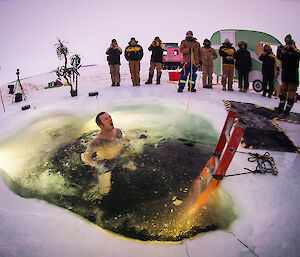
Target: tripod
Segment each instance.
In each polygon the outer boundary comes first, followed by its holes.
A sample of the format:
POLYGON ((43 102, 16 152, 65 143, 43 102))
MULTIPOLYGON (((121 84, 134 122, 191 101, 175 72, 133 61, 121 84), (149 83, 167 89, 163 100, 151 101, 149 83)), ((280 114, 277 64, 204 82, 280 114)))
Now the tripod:
POLYGON ((16 73, 17 77, 17 78, 15 86, 13 90, 12 104, 15 100, 15 102, 19 102, 22 101, 23 96, 25 101, 27 97, 26 96, 21 83, 20 80, 19 75, 20 73, 18 68, 16 73), (16 92, 18 89, 19 88, 21 92, 22 93, 16 93, 16 92))

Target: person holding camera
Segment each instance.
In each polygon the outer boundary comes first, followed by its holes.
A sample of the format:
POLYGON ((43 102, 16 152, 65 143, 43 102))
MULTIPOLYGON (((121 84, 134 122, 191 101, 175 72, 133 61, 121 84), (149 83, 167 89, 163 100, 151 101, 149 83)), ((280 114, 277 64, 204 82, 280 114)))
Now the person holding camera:
POLYGON ((274 108, 274 111, 281 113, 286 116, 289 116, 291 110, 294 104, 297 88, 299 84, 299 66, 300 52, 298 48, 296 47, 295 42, 289 33, 285 38, 286 46, 279 46, 277 50, 277 58, 282 61, 282 83, 279 90, 279 95, 280 101, 279 106, 274 108), (287 104, 286 105, 286 100, 287 100, 287 104))
POLYGON ((120 59, 120 55, 122 54, 122 50, 118 45, 116 39, 112 39, 111 45, 110 46, 106 51, 108 64, 109 64, 112 83, 111 87, 112 86, 120 86, 120 64, 121 66, 120 59))
POLYGON ((262 65, 263 83, 263 92, 262 96, 266 96, 267 91, 268 93, 268 97, 271 98, 274 90, 274 85, 275 69, 276 71, 276 77, 278 76, 280 71, 279 68, 279 64, 278 60, 274 54, 273 54, 271 46, 265 43, 262 54, 259 56, 259 60, 262 61, 262 65))
POLYGON ((232 45, 232 44, 229 39, 225 39, 225 40, 219 50, 219 54, 222 58, 222 78, 221 82, 223 86, 223 90, 225 91, 226 89, 227 79, 228 81, 228 90, 230 91, 234 91, 232 87, 233 83, 234 71, 234 59, 235 49, 232 45))
POLYGON ((178 87, 178 91, 176 92, 183 92, 183 90, 187 81, 189 75, 188 86, 188 90, 192 92, 196 92, 195 83, 197 76, 196 72, 198 69, 200 65, 201 59, 200 49, 200 45, 196 38, 193 37, 193 32, 191 31, 187 31, 185 40, 181 41, 180 48, 180 50, 183 55, 183 60, 184 64, 182 69, 180 73, 180 77, 178 87))
POLYGON ((147 50, 152 51, 150 63, 149 76, 148 80, 144 83, 147 84, 152 84, 152 82, 154 74, 154 70, 156 67, 157 73, 157 75, 156 84, 160 84, 160 81, 162 73, 162 67, 163 51, 165 48, 165 47, 162 41, 161 41, 159 37, 155 37, 154 40, 147 50))
POLYGON ((126 59, 129 63, 129 67, 131 75, 133 86, 140 86, 140 62, 143 57, 143 49, 140 45, 136 44, 139 42, 133 37, 132 37, 125 50, 125 57, 126 59))

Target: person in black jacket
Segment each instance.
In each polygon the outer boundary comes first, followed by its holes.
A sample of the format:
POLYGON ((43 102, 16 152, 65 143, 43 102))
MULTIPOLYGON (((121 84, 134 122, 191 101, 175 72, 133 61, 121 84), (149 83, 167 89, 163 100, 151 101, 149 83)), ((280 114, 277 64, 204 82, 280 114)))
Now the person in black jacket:
POLYGON ((285 37, 285 41, 286 45, 278 47, 277 51, 277 55, 278 59, 282 61, 282 83, 279 90, 279 95, 280 101, 279 106, 274 109, 277 112, 282 113, 286 116, 289 116, 291 110, 293 106, 295 100, 297 88, 299 84, 299 66, 300 52, 290 34, 285 37), (286 105, 287 94, 288 94, 288 101, 286 105), (285 110, 284 109, 285 106, 285 110))
POLYGON ((275 70, 277 70, 276 78, 279 74, 279 64, 278 60, 274 54, 273 55, 272 49, 270 45, 266 44, 264 47, 263 53, 260 55, 259 60, 262 61, 262 65, 263 83, 263 92, 262 96, 266 96, 267 91, 268 93, 268 97, 271 98, 274 88, 274 84, 275 70))
POLYGON ((140 45, 136 44, 139 42, 133 37, 132 37, 125 50, 125 57, 126 59, 129 63, 129 65, 133 86, 140 86, 140 62, 143 57, 143 49, 140 45))
POLYGON ((247 92, 247 91, 249 87, 249 80, 248 78, 252 63, 251 60, 250 52, 247 50, 248 44, 246 41, 240 41, 239 43, 238 41, 239 50, 234 54, 235 62, 235 66, 238 71, 238 81, 239 91, 242 92, 247 92))
POLYGON ((106 50, 108 65, 109 63, 111 78, 112 82, 112 86, 120 86, 120 55, 122 54, 122 50, 118 45, 116 39, 112 39, 112 41, 110 47, 106 50))
POLYGON ((160 84, 160 82, 162 71, 162 65, 163 51, 165 48, 164 44, 163 43, 160 39, 159 37, 155 37, 155 38, 151 45, 149 46, 148 50, 151 51, 152 51, 150 63, 149 76, 148 81, 145 82, 145 84, 152 84, 152 80, 154 75, 154 70, 156 67, 157 71, 157 77, 156 84, 160 84))

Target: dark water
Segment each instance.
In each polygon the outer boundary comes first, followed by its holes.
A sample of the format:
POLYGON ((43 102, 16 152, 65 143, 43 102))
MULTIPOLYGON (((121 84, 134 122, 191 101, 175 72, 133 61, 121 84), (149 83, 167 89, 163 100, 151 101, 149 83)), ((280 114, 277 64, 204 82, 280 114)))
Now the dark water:
MULTIPOLYGON (((194 180, 199 174, 207 161, 210 157, 217 139, 217 135, 210 124, 198 115, 189 115, 178 121, 178 110, 171 110, 164 106, 134 106, 117 107, 109 113, 113 116, 126 118, 120 122, 121 128, 126 127, 128 134, 147 134, 148 140, 133 140, 132 144, 137 150, 130 158, 138 169, 132 170, 122 168, 122 160, 116 160, 111 175, 111 188, 108 194, 104 195, 100 194, 100 186, 97 177, 92 176, 90 167, 83 164, 80 158, 81 153, 85 151, 89 141, 97 135, 99 131, 72 130, 72 124, 79 124, 78 119, 69 121, 60 128, 49 131, 49 142, 53 147, 46 154, 42 155, 32 164, 17 176, 13 177, 7 172, 6 180, 13 191, 21 196, 41 199, 76 213, 103 228, 128 237, 145 241, 178 241, 193 237, 202 232, 218 229, 227 229, 236 216, 233 204, 229 196, 221 189, 217 190, 212 196, 210 201, 197 214, 188 217, 188 211, 191 205, 190 189, 194 180), (135 121, 140 124, 129 127, 135 121), (66 131, 71 134, 66 137, 66 131), (59 142, 54 141, 59 138, 59 142)), ((39 147, 44 151, 45 144, 39 147)))

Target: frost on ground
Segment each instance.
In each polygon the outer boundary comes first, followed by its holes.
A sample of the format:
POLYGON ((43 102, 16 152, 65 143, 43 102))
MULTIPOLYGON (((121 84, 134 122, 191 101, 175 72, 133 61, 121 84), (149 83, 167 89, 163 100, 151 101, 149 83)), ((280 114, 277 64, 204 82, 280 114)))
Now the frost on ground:
MULTIPOLYGON (((278 176, 266 175, 246 175, 227 178, 222 181, 221 187, 233 201, 238 217, 227 230, 219 230, 203 234, 182 244, 143 243, 118 236, 94 226, 72 213, 39 200, 22 198, 12 193, 2 179, 0 183, 0 256, 100 256, 130 256, 205 256, 255 256, 254 253, 259 256, 298 256, 300 243, 299 220, 300 177, 299 172, 300 159, 299 154, 270 151, 279 171, 278 176)), ((188 108, 188 113, 200 116, 209 122, 217 133, 221 132, 226 116, 226 110, 222 100, 227 100, 254 103, 264 107, 273 108, 278 104, 278 99, 265 98, 251 90, 247 94, 238 92, 223 92, 220 85, 215 85, 213 90, 202 89, 200 76, 198 76, 198 92, 191 95, 188 102, 188 91, 178 95, 176 84, 168 83, 168 74, 164 71, 161 85, 143 85, 139 87, 132 87, 129 71, 126 65, 121 66, 121 88, 111 88, 110 77, 107 66, 96 66, 82 69, 79 84, 79 96, 72 98, 68 87, 49 89, 41 89, 56 78, 54 73, 45 74, 26 79, 23 83, 27 98, 26 102, 15 103, 11 104, 11 96, 5 95, 6 112, 0 112, 1 125, 0 130, 0 168, 14 178, 18 177, 18 171, 22 170, 22 161, 28 157, 34 158, 51 152, 54 142, 47 145, 40 141, 33 146, 34 138, 39 133, 68 139, 65 133, 59 135, 59 130, 54 129, 59 125, 64 124, 66 115, 73 119, 76 126, 65 127, 66 131, 75 131, 80 125, 82 129, 78 133, 96 128, 93 121, 96 114, 101 111, 112 112, 115 125, 128 133, 141 124, 138 110, 127 118, 117 110, 122 106, 142 104, 163 105, 171 107, 172 111, 167 112, 164 120, 158 120, 154 110, 142 114, 153 118, 146 120, 149 126, 153 123, 164 124, 176 120, 183 128, 187 125, 197 129, 198 124, 183 124, 182 115, 188 108), (32 131, 22 142, 23 146, 22 152, 14 136, 31 125, 32 131), (36 156, 31 155, 31 147, 47 149, 36 156), (98 97, 89 97, 88 92, 99 91, 98 97), (21 112, 21 105, 30 104, 31 108, 21 112), (14 147, 5 148, 8 142, 13 142, 14 147), (78 115, 86 117, 82 125, 78 115), (48 122, 39 123, 39 121, 46 117, 48 122), (62 117, 57 119, 52 117, 62 117)), ((256 165, 247 161, 247 155, 237 153, 228 170, 228 174, 242 172, 244 168, 254 169, 256 165)), ((282 127, 298 145, 299 125, 283 123, 282 127)), ((149 64, 142 64, 142 81, 146 80, 149 64)), ((245 149, 240 146, 239 151, 264 153, 264 150, 253 150, 245 149)), ((300 113, 300 106, 297 102, 293 108, 294 112, 300 113)), ((199 130, 210 131, 209 127, 199 127, 199 130)), ((1 88, 4 94, 8 88, 6 84, 1 88)), ((179 133, 170 126, 169 133, 179 133)), ((63 188, 64 184, 57 184, 58 188, 63 188)), ((235 82, 234 89, 238 89, 235 82)), ((226 198, 222 203, 226 205, 226 198)), ((179 132, 184 133, 185 129, 179 132)))

